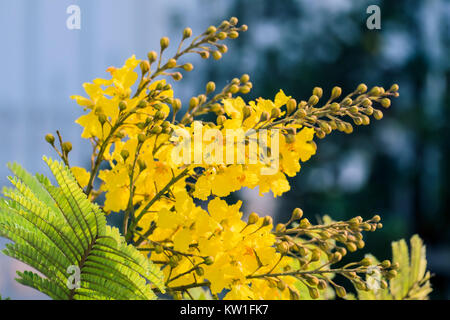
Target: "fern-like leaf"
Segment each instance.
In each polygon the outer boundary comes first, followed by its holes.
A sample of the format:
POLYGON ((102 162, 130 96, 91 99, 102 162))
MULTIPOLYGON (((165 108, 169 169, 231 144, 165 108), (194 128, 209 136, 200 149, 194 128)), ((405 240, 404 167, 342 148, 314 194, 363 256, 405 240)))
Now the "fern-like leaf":
MULTIPOLYGON (((389 287, 385 289, 378 288, 368 291, 364 291, 358 290, 358 296, 360 300, 422 300, 428 299, 428 295, 432 290, 430 282, 430 272, 426 271, 427 262, 426 259, 426 249, 422 241, 418 235, 414 235, 410 240, 410 250, 408 250, 408 245, 404 239, 392 243, 393 262, 399 264, 398 275, 389 281, 389 287)), ((374 262, 379 263, 374 257, 371 257, 374 262)))
POLYGON ((33 176, 17 164, 8 165, 15 176, 9 179, 15 188, 6 188, 2 191, 5 198, 0 199, 0 235, 11 240, 3 251, 7 255, 23 262, 37 270, 40 274, 29 271, 18 272, 18 282, 34 288, 55 299, 156 299, 151 286, 157 287, 159 291, 164 292, 163 275, 159 268, 152 263, 132 246, 128 245, 117 229, 106 225, 105 215, 96 204, 90 202, 78 185, 70 170, 63 163, 43 157, 56 179, 58 186, 52 185, 49 179, 42 175, 33 176))

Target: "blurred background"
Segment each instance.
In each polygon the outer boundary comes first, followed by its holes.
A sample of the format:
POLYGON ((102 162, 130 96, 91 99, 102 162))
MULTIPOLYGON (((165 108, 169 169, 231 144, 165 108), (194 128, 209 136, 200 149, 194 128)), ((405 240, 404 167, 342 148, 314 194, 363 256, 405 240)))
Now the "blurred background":
MULTIPOLYGON (((434 275, 432 299, 450 299, 450 293, 450 52, 450 0, 398 0, 394 1, 356 0, 257 0, 99 0, 93 1, 83 0, 0 0, 1 75, 0 84, 0 186, 7 185, 6 162, 17 161, 31 171, 48 173, 41 159, 42 155, 55 156, 43 138, 45 134, 60 129, 64 139, 73 142, 72 165, 87 166, 90 143, 80 138, 81 128, 73 122, 83 111, 68 97, 73 94, 84 94, 81 84, 97 77, 106 77, 105 69, 110 66, 121 66, 131 54, 144 59, 148 51, 159 48, 159 37, 170 36, 173 45, 180 39, 182 29, 188 25, 197 33, 234 15, 249 26, 249 31, 233 41, 228 41, 229 51, 220 62, 201 60, 193 56, 185 61, 194 63, 195 71, 185 75, 183 81, 174 84, 176 95, 186 102, 190 96, 203 92, 206 81, 213 80, 221 87, 234 77, 248 72, 255 87, 246 99, 261 97, 272 99, 280 88, 298 100, 308 99, 314 86, 323 87, 326 96, 336 84, 348 93, 363 81, 370 87, 376 85, 387 87, 394 83, 400 84, 400 96, 385 113, 384 119, 367 127, 358 127, 352 135, 336 133, 318 142, 318 154, 303 165, 300 174, 291 180, 292 190, 276 200, 269 195, 260 199, 257 190, 244 190, 230 197, 231 202, 239 198, 246 201, 244 211, 273 215, 276 221, 287 220, 293 208, 300 206, 311 221, 326 214, 337 220, 360 215, 366 219, 380 213, 385 228, 367 235, 365 252, 371 252, 380 259, 390 258, 391 252, 390 243, 401 238, 409 238, 417 232, 427 244, 428 267, 434 275), (381 30, 368 30, 366 8, 373 3, 381 8, 381 30), (69 5, 79 5, 81 12, 81 29, 71 30, 66 27, 69 5)), ((0 294, 15 299, 46 299, 44 295, 14 282, 15 270, 23 270, 24 266, 0 254, 0 294)), ((7 241, 0 239, 0 249, 7 241)))

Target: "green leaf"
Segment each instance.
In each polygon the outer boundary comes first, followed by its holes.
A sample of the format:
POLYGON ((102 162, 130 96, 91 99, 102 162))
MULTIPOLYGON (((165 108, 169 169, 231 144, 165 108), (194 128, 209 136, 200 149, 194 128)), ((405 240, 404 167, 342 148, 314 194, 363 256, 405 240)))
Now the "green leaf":
POLYGON ((34 288, 55 299, 156 299, 151 287, 156 287, 159 291, 164 292, 163 274, 159 268, 132 246, 127 244, 117 229, 106 225, 106 219, 101 209, 95 204, 90 202, 78 185, 70 170, 62 163, 43 157, 56 179, 58 186, 53 186, 48 178, 42 175, 33 176, 17 164, 8 165, 15 176, 9 179, 15 188, 6 188, 2 191, 5 198, 0 199, 0 235, 11 240, 3 251, 7 255, 20 260, 39 272, 18 272, 17 282, 34 288))
MULTIPOLYGON (((393 262, 399 264, 398 275, 389 281, 389 287, 385 289, 366 291, 357 290, 359 300, 407 300, 412 299, 423 300, 428 299, 428 295, 432 290, 430 282, 430 273, 426 271, 427 262, 426 259, 426 249, 422 241, 418 235, 414 235, 410 240, 410 250, 408 250, 408 245, 404 239, 392 243, 393 262)), ((377 261, 373 256, 372 261, 377 261)))

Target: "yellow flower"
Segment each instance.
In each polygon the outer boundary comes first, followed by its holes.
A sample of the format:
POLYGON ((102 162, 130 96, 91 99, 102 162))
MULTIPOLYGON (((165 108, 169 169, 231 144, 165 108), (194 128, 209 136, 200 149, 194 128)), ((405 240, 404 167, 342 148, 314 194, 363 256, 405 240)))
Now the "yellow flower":
POLYGON ((90 173, 87 172, 86 169, 79 167, 71 167, 71 170, 76 179, 82 188, 86 187, 89 181, 90 177, 90 173))

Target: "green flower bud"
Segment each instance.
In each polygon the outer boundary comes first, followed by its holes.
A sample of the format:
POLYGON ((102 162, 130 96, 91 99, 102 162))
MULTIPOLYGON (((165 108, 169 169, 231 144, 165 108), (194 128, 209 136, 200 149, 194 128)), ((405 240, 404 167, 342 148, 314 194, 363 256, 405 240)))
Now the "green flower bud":
POLYGON ((251 107, 247 105, 243 107, 243 118, 246 119, 251 116, 251 107))
POLYGON ((204 269, 201 267, 197 267, 195 270, 196 274, 199 276, 203 276, 204 274, 204 269))
POLYGON ((365 93, 367 90, 368 89, 366 85, 362 83, 363 84, 358 85, 357 89, 356 90, 357 93, 360 94, 365 93))
POLYGON ((182 103, 181 105, 181 100, 177 98, 178 99, 174 99, 172 104, 173 112, 176 113, 181 109, 182 103))
POLYGON ((125 110, 126 110, 127 106, 127 105, 126 101, 120 101, 119 105, 119 109, 121 112, 125 110))
POLYGON ((395 92, 396 92, 400 89, 399 88, 398 84, 393 84, 390 89, 390 91, 395 92))
POLYGON ((315 95, 312 95, 308 101, 308 104, 312 106, 316 105, 319 101, 319 97, 315 95))
POLYGON ((100 114, 98 117, 98 119, 102 126, 103 126, 106 121, 107 121, 107 117, 103 114, 100 114))
POLYGON ((331 99, 335 99, 339 97, 342 93, 342 89, 341 88, 336 86, 336 88, 335 86, 332 90, 331 97, 331 99))
POLYGON ((321 251, 316 249, 312 251, 311 258, 310 260, 313 262, 315 261, 319 261, 320 260, 321 252, 321 251))
POLYGON ((72 150, 72 146, 71 142, 64 142, 62 145, 62 150, 67 154, 72 150))
POLYGON ((126 160, 129 156, 129 151, 128 151, 124 149, 125 150, 122 150, 120 154, 121 154, 121 155, 125 162, 126 160))
POLYGON ((187 63, 183 65, 182 64, 182 68, 186 71, 189 72, 193 70, 194 67, 193 66, 191 63, 187 63))
POLYGON ((223 125, 224 123, 227 119, 224 115, 221 115, 217 117, 217 124, 219 125, 223 125))
POLYGON ((45 134, 45 139, 49 144, 54 145, 55 137, 51 134, 47 134, 46 136, 45 134))
POLYGON ((269 119, 269 115, 268 112, 264 111, 263 113, 262 111, 260 118, 260 122, 264 122, 268 120, 269 119))
POLYGON ((201 57, 201 58, 206 59, 208 59, 210 55, 209 51, 207 51, 203 50, 205 51, 200 51, 199 54, 201 57))
POLYGON ((220 40, 223 40, 227 38, 227 34, 224 32, 220 32, 217 34, 217 38, 220 40))
POLYGON ((147 136, 143 134, 139 134, 138 137, 138 142, 141 143, 145 142, 145 141, 147 138, 147 136))
POLYGON ((273 222, 273 220, 271 216, 265 216, 262 224, 262 227, 268 226, 272 224, 273 222))
POLYGON ((386 260, 382 261, 380 265, 384 268, 390 268, 391 266, 391 262, 389 260, 386 260))
POLYGON ((381 120, 383 117, 383 113, 379 110, 374 109, 373 115, 376 120, 381 120))
POLYGON ((157 53, 154 51, 150 51, 147 55, 149 62, 152 63, 156 61, 157 57, 157 53))
POLYGON ((183 77, 181 73, 179 72, 174 72, 176 73, 172 73, 172 75, 171 75, 174 80, 176 81, 180 81, 183 77))
POLYGON ((317 96, 320 100, 321 96, 322 98, 323 92, 322 88, 318 87, 315 87, 313 90, 312 94, 317 96))
POLYGON ((211 26, 206 30, 206 34, 212 34, 216 32, 216 28, 215 26, 211 26))
POLYGON ((317 287, 319 290, 323 290, 327 288, 327 282, 325 280, 321 279, 320 279, 318 284, 317 287))
POLYGON ((154 134, 160 134, 162 132, 163 128, 159 125, 154 125, 151 129, 151 133, 154 134))
POLYGON ((306 117, 307 114, 305 110, 303 109, 299 109, 295 112, 294 117, 297 119, 304 119, 302 118, 306 117))
POLYGON ((147 166, 144 160, 142 159, 138 159, 138 161, 137 161, 140 171, 142 171, 146 169, 147 167, 147 166))
POLYGON ((348 251, 353 252, 355 252, 357 249, 357 247, 355 243, 351 242, 350 242, 346 244, 346 246, 348 250, 348 251))
POLYGON ((271 118, 274 119, 279 118, 281 114, 281 110, 278 108, 272 108, 271 113, 271 118))
POLYGON ((280 280, 277 283, 277 287, 280 291, 284 291, 286 289, 286 285, 284 281, 280 280))
POLYGON ((209 257, 204 258, 204 263, 207 265, 212 265, 214 262, 214 258, 211 256, 207 256, 209 257))
POLYGON ((236 31, 232 31, 228 33, 228 37, 231 39, 236 39, 239 35, 240 34, 236 31))
POLYGON ((289 114, 293 113, 296 109, 297 105, 297 103, 295 99, 292 99, 288 100, 288 101, 286 105, 288 115, 289 114))
POLYGON ((240 79, 241 84, 242 83, 246 83, 250 80, 250 76, 247 74, 243 74, 240 79))
POLYGON ((372 96, 379 96, 382 92, 380 87, 374 86, 376 87, 374 87, 369 91, 369 95, 372 96))
POLYGON ((189 110, 191 110, 198 106, 199 102, 198 98, 196 97, 192 97, 189 102, 189 110))
POLYGON ((319 292, 317 288, 308 287, 309 295, 310 295, 312 299, 318 299, 319 297, 319 292))
POLYGON ((363 266, 368 266, 372 265, 373 262, 372 261, 370 258, 367 257, 363 259, 360 262, 360 264, 363 266))
POLYGON ((334 102, 330 105, 330 109, 334 112, 336 112, 340 110, 340 104, 335 102, 334 102))
POLYGON ((172 58, 168 60, 166 64, 167 68, 175 68, 177 63, 175 59, 172 58))
POLYGON ((160 42, 161 50, 165 50, 169 45, 170 42, 168 37, 164 37, 160 39, 160 42))
POLYGON ((251 213, 248 218, 247 224, 250 225, 257 223, 259 219, 259 216, 255 213, 251 213))
POLYGON ((231 17, 229 21, 230 25, 234 26, 237 25, 238 21, 238 18, 234 17, 231 17))
POLYGON ((188 38, 192 36, 192 29, 188 27, 184 29, 183 32, 183 39, 184 39, 188 38))
POLYGON ((206 87, 206 91, 207 93, 211 93, 211 92, 215 91, 216 87, 215 83, 212 81, 211 81, 207 83, 206 87))
POLYGON ((383 107, 385 108, 389 108, 391 104, 391 100, 387 98, 383 98, 380 102, 383 107))
POLYGON ((220 51, 214 51, 212 55, 215 60, 218 60, 222 58, 222 55, 220 51))
POLYGON ((145 60, 141 61, 140 66, 140 67, 142 74, 146 74, 150 69, 150 63, 148 61, 145 60))
POLYGON ((337 296, 341 298, 344 298, 346 295, 347 294, 345 288, 341 286, 339 286, 337 285, 335 289, 336 291, 337 296))

